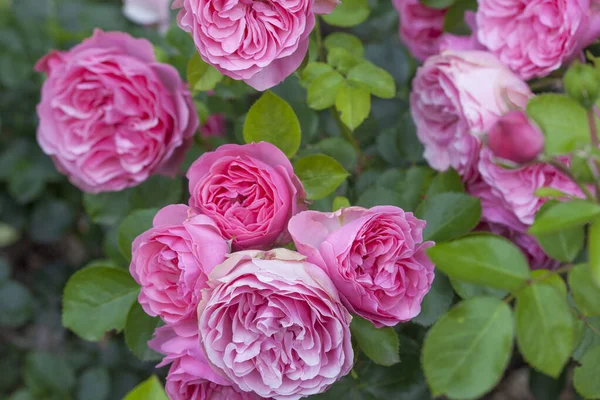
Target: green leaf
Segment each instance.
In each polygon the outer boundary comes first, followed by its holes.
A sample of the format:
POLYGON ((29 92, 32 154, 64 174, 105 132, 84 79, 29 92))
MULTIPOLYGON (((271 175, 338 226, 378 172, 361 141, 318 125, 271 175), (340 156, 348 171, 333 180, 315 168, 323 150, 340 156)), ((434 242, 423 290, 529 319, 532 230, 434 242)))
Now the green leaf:
POLYGON ((532 369, 529 374, 529 387, 534 399, 553 400, 559 400, 565 389, 566 374, 564 372, 558 379, 554 379, 532 369))
POLYGON ((353 131, 367 118, 370 112, 371 103, 370 94, 366 89, 346 84, 338 90, 335 101, 335 107, 341 114, 340 118, 345 125, 353 131))
POLYGON ((501 299, 505 298, 508 294, 508 291, 500 289, 487 287, 465 282, 455 279, 450 279, 450 282, 455 292, 463 299, 469 299, 474 297, 485 296, 492 296, 501 299))
POLYGON ((77 394, 77 400, 108 400, 110 393, 110 377, 106 368, 98 367, 94 367, 84 371, 79 380, 77 394))
POLYGON ((570 271, 568 277, 568 281, 572 294, 574 300, 582 314, 586 316, 600 316, 600 288, 595 285, 591 277, 590 270, 587 264, 583 264, 573 267, 570 271))
POLYGON ((25 363, 24 372, 23 376, 27 386, 35 396, 37 398, 42 398, 45 394, 57 393, 61 394, 63 398, 69 398, 69 393, 75 384, 75 377, 73 369, 67 363, 63 358, 47 352, 33 351, 28 354, 25 363))
POLYGON ((364 61, 364 60, 349 52, 345 49, 336 47, 329 50, 327 56, 327 60, 328 64, 336 68, 339 72, 343 74, 347 74, 352 68, 358 65, 364 61))
POLYGON ((545 137, 545 152, 550 155, 563 154, 569 153, 583 145, 590 143, 589 129, 586 110, 576 101, 564 95, 553 93, 544 93, 531 98, 527 106, 527 115, 539 125, 543 132, 545 137))
POLYGON ((430 197, 426 198, 421 204, 416 212, 417 217, 425 220, 427 224, 423 232, 423 236, 424 240, 431 240, 437 242, 447 241, 461 236, 468 233, 478 224, 481 217, 481 204, 479 199, 463 193, 443 193, 430 197))
POLYGON ((541 246, 548 255, 554 259, 566 262, 572 262, 580 252, 583 247, 585 239, 585 233, 584 228, 580 226, 552 233, 536 235, 536 238, 541 246))
POLYGON ((551 233, 567 229, 584 225, 600 214, 600 205, 589 201, 578 199, 574 199, 567 202, 558 202, 548 207, 546 211, 537 216, 535 222, 529 229, 529 233, 536 235, 539 234, 551 233))
POLYGON ((316 78, 329 72, 334 72, 333 67, 328 64, 321 62, 309 62, 303 70, 301 76, 301 83, 306 87, 316 78))
POLYGON ((333 201, 332 211, 336 211, 342 208, 346 208, 351 206, 351 205, 349 201, 346 197, 340 196, 336 196, 333 201))
POLYGON ((304 157, 297 160, 294 166, 294 170, 301 181, 307 194, 307 199, 314 200, 325 197, 334 191, 350 175, 334 158, 321 154, 317 154, 304 157))
POLYGON ((457 35, 469 35, 472 33, 470 28, 465 21, 465 12, 470 10, 471 11, 477 10, 477 0, 454 0, 448 9, 444 17, 444 22, 443 31, 457 35))
POLYGON ((587 350, 596 346, 600 346, 600 335, 597 333, 600 332, 600 317, 589 317, 591 318, 586 318, 580 340, 572 355, 575 360, 581 360, 581 359, 587 351, 587 350))
POLYGON ((571 197, 571 196, 555 188, 549 187, 541 187, 534 192, 534 195, 538 197, 562 198, 566 198, 571 197))
POLYGON ((382 98, 389 99, 394 97, 396 93, 396 86, 393 77, 385 70, 369 62, 364 62, 350 69, 347 77, 349 81, 357 83, 359 85, 364 85, 369 92, 375 96, 382 98))
POLYGON ((124 328, 129 310, 136 299, 140 288, 126 270, 112 267, 98 266, 91 266, 78 271, 72 275, 65 287, 63 297, 63 309, 62 322, 65 327, 70 329, 85 340, 94 341, 101 340, 106 331, 115 330, 120 331, 124 328))
POLYGON ((452 304, 454 296, 453 289, 447 276, 438 271, 435 275, 435 278, 429 291, 425 296, 421 304, 421 312, 411 321, 424 326, 429 326, 436 322, 450 307, 452 304))
POLYGON ((17 328, 23 325, 30 320, 33 315, 34 309, 34 299, 27 287, 16 281, 8 281, 0 284, 0 304, 3 304, 0 308, 0 327, 17 328))
POLYGON ((190 60, 187 66, 187 79, 193 91, 206 91, 214 89, 217 83, 223 80, 223 75, 214 67, 204 62, 197 51, 190 60))
POLYGON ((168 205, 180 203, 183 191, 183 183, 181 178, 173 178, 157 175, 155 175, 141 185, 134 188, 131 199, 131 203, 135 209, 162 208, 168 205))
POLYGON ((358 344, 361 349, 371 360, 380 365, 386 366, 390 366, 401 361, 398 354, 399 348, 399 342, 398 337, 394 329, 389 327, 377 328, 369 321, 358 316, 353 316, 351 327, 352 337, 358 344))
POLYGON ((326 138, 317 143, 316 149, 323 153, 336 159, 346 170, 351 171, 355 170, 358 160, 358 155, 356 150, 348 141, 343 139, 340 137, 329 137, 331 138, 326 138))
POLYGON ((157 377, 156 378, 155 374, 137 386, 130 392, 125 396, 123 400, 168 400, 168 398, 161 383, 157 377))
POLYGON ((360 24, 368 18, 370 12, 369 5, 367 0, 345 0, 340 4, 329 14, 322 16, 323 20, 329 25, 341 27, 351 27, 360 24))
POLYGON ((83 203, 87 214, 91 217, 93 222, 104 225, 112 225, 117 223, 123 219, 129 212, 131 208, 131 200, 133 189, 130 189, 118 192, 108 192, 97 194, 93 194, 85 193, 83 197, 83 203))
POLYGON ((132 243, 139 235, 153 227, 153 220, 158 210, 156 209, 146 209, 144 210, 136 210, 126 217, 121 223, 117 231, 117 240, 120 251, 127 261, 131 261, 132 255, 132 243))
POLYGON ((330 34, 325 38, 324 43, 326 49, 330 51, 334 48, 342 48, 349 52, 357 57, 362 58, 364 55, 364 48, 361 40, 357 37, 351 34, 344 32, 335 32, 330 34))
POLYGON ((463 301, 455 306, 432 327, 425 339, 422 356, 423 365, 426 377, 434 397, 445 395, 452 399, 474 399, 479 398, 493 388, 501 378, 511 355, 513 336, 513 321, 510 307, 498 299, 491 297, 481 297, 463 301))
POLYGON ((5 282, 9 280, 12 273, 12 268, 10 264, 6 258, 1 256, 0 257, 0 285, 5 282))
POLYGON ((581 360, 581 366, 574 369, 574 386, 578 393, 588 399, 595 399, 600 398, 600 381, 598 378, 598 367, 600 364, 600 346, 597 346, 588 350, 581 360))
POLYGON ((66 234, 73 223, 75 218, 74 211, 71 205, 64 200, 48 199, 36 204, 31 216, 30 227, 30 233, 32 240, 38 243, 50 243, 58 241, 64 234, 66 234))
POLYGON ((420 3, 428 7, 438 9, 445 9, 451 6, 456 0, 420 0, 420 3))
POLYGON ((16 228, 9 224, 0 221, 0 248, 8 247, 17 242, 21 238, 21 234, 16 228))
POLYGON ((590 272, 591 277, 597 287, 600 288, 600 218, 596 218, 590 225, 588 229, 588 256, 590 272))
POLYGON ((143 361, 159 360, 162 356, 147 346, 147 342, 152 339, 155 330, 161 323, 160 317, 152 317, 145 313, 139 302, 135 302, 131 308, 128 314, 125 326, 125 340, 128 347, 134 355, 143 361))
POLYGON ((554 281, 549 284, 544 281, 531 284, 517 294, 516 311, 516 323, 517 343, 521 353, 527 362, 534 368, 550 376, 557 378, 568 360, 573 348, 575 330, 574 320, 572 316, 565 296, 566 292, 563 282, 559 280, 562 286, 562 290, 557 290, 558 281, 554 281))
POLYGON ((307 100, 309 107, 318 110, 323 110, 334 105, 337 94, 339 90, 344 84, 344 77, 338 72, 332 70, 316 77, 311 80, 307 90, 307 100))
POLYGON ((525 257, 518 247, 503 237, 490 234, 475 234, 451 242, 441 243, 427 250, 429 256, 436 266, 451 278, 486 286, 512 291, 525 284, 530 275, 529 265, 525 257))
POLYGON ((291 106, 284 100, 271 92, 267 91, 253 104, 248 113, 245 122, 243 130, 243 136, 246 143, 265 141, 273 144, 281 149, 288 157, 292 157, 296 153, 300 146, 301 140, 301 131, 299 121, 291 106))
POLYGON ((443 193, 451 192, 456 193, 465 193, 465 188, 460 177, 456 171, 452 169, 446 170, 448 171, 438 173, 433 179, 428 189, 426 194, 426 198, 427 198, 443 193))

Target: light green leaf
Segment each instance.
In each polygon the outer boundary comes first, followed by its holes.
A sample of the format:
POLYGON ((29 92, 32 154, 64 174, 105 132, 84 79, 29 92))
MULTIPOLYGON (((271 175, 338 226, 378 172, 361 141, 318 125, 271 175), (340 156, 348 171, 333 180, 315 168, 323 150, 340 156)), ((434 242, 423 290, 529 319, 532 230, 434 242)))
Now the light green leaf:
POLYGON ((335 8, 330 14, 324 15, 322 17, 327 23, 333 26, 344 27, 351 27, 360 24, 368 18, 370 12, 369 5, 367 0, 345 0, 335 8))
POLYGON ((529 100, 527 107, 527 115, 539 125, 543 132, 545 137, 545 152, 552 155, 568 153, 590 142, 589 128, 585 109, 576 101, 562 94, 550 93, 546 93, 535 96, 529 100))
POLYGON ((357 37, 351 34, 344 32, 335 32, 330 34, 325 38, 324 43, 327 50, 331 50, 334 48, 342 48, 349 52, 357 57, 362 58, 364 55, 364 48, 361 40, 357 37))
POLYGON ((580 226, 552 233, 535 235, 540 245, 549 256, 557 260, 568 262, 572 262, 577 256, 583 247, 585 238, 584 228, 580 226))
POLYGON ((326 73, 334 71, 332 66, 328 64, 321 62, 309 62, 302 72, 301 77, 301 83, 306 87, 316 78, 326 73))
POLYGON ((168 400, 168 398, 161 383, 157 377, 156 378, 155 374, 137 386, 130 392, 125 396, 123 400, 168 400))
POLYGON ((438 194, 450 192, 459 193, 465 193, 465 188, 460 177, 456 171, 452 169, 446 170, 448 171, 438 173, 433 179, 428 189, 426 194, 426 198, 434 196, 438 194))
POLYGON ((461 236, 468 233, 478 224, 481 217, 481 204, 479 199, 463 193, 442 193, 425 199, 420 205, 416 212, 417 217, 425 220, 427 224, 423 232, 423 236, 424 240, 431 240, 437 242, 447 241, 461 236))
POLYGON ((107 331, 114 330, 121 331, 125 326, 128 311, 136 300, 140 288, 126 270, 112 267, 98 266, 91 266, 78 271, 71 276, 64 289, 62 322, 65 327, 70 329, 85 340, 94 341, 100 340, 107 331))
POLYGON ((158 209, 145 209, 143 210, 136 210, 126 217, 121 223, 117 231, 117 240, 119 248, 123 256, 130 262, 132 258, 132 243, 139 235, 153 227, 153 221, 154 217, 158 211, 158 209))
POLYGON ((435 278, 429 291, 425 296, 421 304, 421 312, 411 321, 424 326, 429 326, 436 322, 450 307, 452 304, 454 296, 453 289, 447 276, 437 270, 435 278))
POLYGON ((335 47, 328 51, 327 58, 327 63, 334 67, 341 73, 345 75, 354 67, 365 61, 346 50, 347 49, 335 47))
POLYGON ((581 360, 581 359, 587 351, 587 350, 596 346, 600 346, 600 335, 597 333, 600 332, 600 317, 588 317, 583 325, 583 331, 580 335, 581 339, 577 345, 572 355, 575 360, 581 360))
POLYGON ((600 218, 596 218, 588 228, 588 256, 590 272, 591 277, 597 287, 600 288, 600 218))
POLYGON ((600 205, 589 201, 578 199, 574 199, 567 202, 558 202, 550 206, 540 215, 538 215, 533 225, 529 229, 529 233, 536 235, 541 234, 551 233, 575 227, 584 225, 600 214, 600 205))
POLYGON ((350 175, 334 158, 321 154, 307 156, 297 160, 294 166, 294 170, 304 186, 307 195, 307 199, 312 200, 321 199, 331 193, 350 175))
POLYGON ((344 124, 353 131, 369 116, 371 104, 370 93, 363 88, 346 84, 339 89, 336 96, 335 103, 336 108, 341 114, 340 118, 344 124))
POLYGON ((346 208, 351 206, 351 205, 349 201, 346 197, 340 196, 336 196, 333 201, 332 211, 336 211, 342 208, 346 208))
POLYGON ((600 366, 600 346, 596 346, 588 350, 581 360, 581 366, 575 368, 574 377, 574 385, 577 392, 582 396, 588 399, 595 399, 600 398, 600 379, 598 379, 598 366, 600 366))
POLYGON ((349 70, 347 77, 349 81, 356 83, 358 86, 363 85, 372 95, 382 98, 389 99, 394 97, 396 93, 396 86, 393 77, 385 70, 369 62, 363 62, 349 70))
POLYGON ((513 243, 502 237, 490 234, 475 234, 451 242, 441 243, 427 250, 429 256, 437 267, 447 274, 450 278, 477 284, 512 291, 525 284, 530 275, 529 265, 524 255, 513 243))
POLYGON ((538 197, 563 198, 567 198, 571 196, 555 188, 549 187, 541 187, 535 191, 534 195, 538 197))
POLYGON ((390 366, 399 362, 400 360, 398 353, 399 349, 399 342, 398 337, 394 329, 389 327, 377 328, 369 321, 358 316, 353 316, 351 327, 352 337, 358 344, 361 349, 371 360, 380 365, 390 366))
POLYGON ((589 268, 587 264, 583 264, 573 267, 570 271, 568 277, 568 281, 574 300, 582 314, 586 316, 600 316, 600 288, 594 284, 589 268))
POLYGON ((243 131, 243 136, 246 143, 265 141, 274 145, 281 149, 288 157, 292 157, 299 149, 301 141, 301 132, 299 120, 291 106, 284 100, 271 92, 267 91, 253 104, 249 111, 245 120, 243 131))
POLYGON ((125 340, 127 345, 133 354, 143 361, 159 360, 162 356, 147 346, 147 342, 152 339, 155 330, 161 323, 160 317, 152 317, 145 313, 139 302, 135 302, 131 308, 128 314, 125 326, 125 340))
POLYGON ((15 243, 19 240, 21 236, 20 232, 11 225, 0 221, 0 249, 11 245, 15 243))
POLYGON ((214 67, 204 62, 198 53, 195 53, 190 60, 187 66, 187 79, 193 91, 206 91, 214 89, 217 83, 223 80, 223 75, 214 67))
POLYGON ((495 386, 501 378, 510 358, 513 339, 513 322, 510 307, 498 299, 491 297, 477 297, 460 303, 443 316, 431 329, 425 339, 422 355, 422 359, 425 375, 434 397, 445 395, 452 399, 478 399, 495 386))
POLYGON ((568 360, 573 348, 575 331, 574 320, 565 296, 566 289, 557 290, 557 280, 549 283, 542 281, 528 286, 517 294, 516 311, 516 323, 517 343, 521 353, 527 362, 534 368, 557 379, 568 360))
POLYGON ((307 90, 307 100, 309 107, 318 110, 322 110, 331 107, 335 104, 336 97, 339 90, 344 84, 344 77, 338 72, 332 70, 316 77, 311 80, 307 90))

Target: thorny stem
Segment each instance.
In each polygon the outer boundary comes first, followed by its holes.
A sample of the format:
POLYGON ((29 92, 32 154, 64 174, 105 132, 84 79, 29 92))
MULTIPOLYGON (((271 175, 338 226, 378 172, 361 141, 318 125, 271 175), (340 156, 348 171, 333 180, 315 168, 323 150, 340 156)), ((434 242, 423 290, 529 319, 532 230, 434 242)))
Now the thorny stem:
POLYGON ((543 281, 549 278, 549 277, 567 272, 575 266, 572 264, 567 264, 553 271, 549 271, 545 274, 538 277, 534 279, 529 280, 524 284, 504 299, 503 302, 508 304, 522 291, 529 286, 543 281))
POLYGON ((583 183, 579 182, 568 168, 564 164, 559 161, 555 159, 551 159, 546 162, 554 167, 564 174, 576 184, 579 185, 578 186, 585 195, 588 200, 593 201, 595 200, 594 197, 589 190, 583 183))

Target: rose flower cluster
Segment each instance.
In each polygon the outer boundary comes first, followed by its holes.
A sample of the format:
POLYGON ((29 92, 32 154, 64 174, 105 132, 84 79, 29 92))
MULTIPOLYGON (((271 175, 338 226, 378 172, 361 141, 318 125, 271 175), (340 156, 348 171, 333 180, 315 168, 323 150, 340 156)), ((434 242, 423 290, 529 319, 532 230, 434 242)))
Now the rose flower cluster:
POLYGON ((158 328, 150 346, 166 356, 160 365, 171 364, 165 387, 169 397, 176 400, 231 399, 295 399, 322 392, 351 370, 354 358, 350 331, 351 313, 369 320, 377 327, 392 326, 415 317, 420 311, 421 301, 430 288, 434 277, 434 267, 424 251, 434 243, 422 241, 425 222, 396 207, 384 206, 369 209, 350 207, 327 213, 306 210, 305 191, 283 152, 268 142, 244 145, 223 145, 215 151, 206 153, 193 163, 187 173, 190 195, 189 204, 170 205, 159 211, 153 220, 153 227, 136 238, 132 246, 131 274, 141 286, 139 302, 148 314, 162 318, 166 325, 158 328), (276 247, 293 240, 299 252, 276 247))
MULTIPOLYGON (((424 62, 413 81, 410 99, 412 115, 416 125, 418 137, 425 147, 424 157, 433 168, 442 171, 453 168, 460 174, 469 194, 481 198, 483 214, 479 230, 490 231, 508 238, 521 247, 534 269, 555 267, 559 264, 547 256, 534 238, 526 233, 546 199, 535 195, 541 187, 555 188, 569 196, 584 197, 578 186, 554 166, 537 160, 544 147, 544 138, 540 129, 524 112, 527 103, 534 95, 524 80, 546 76, 580 55, 583 48, 600 36, 600 14, 596 4, 587 0, 479 0, 476 12, 466 11, 465 21, 472 31, 471 36, 458 36, 442 32, 446 10, 428 8, 416 0, 393 0, 400 15, 400 37, 415 57, 424 62)), ((571 160, 564 156, 560 161, 567 166, 571 160)))

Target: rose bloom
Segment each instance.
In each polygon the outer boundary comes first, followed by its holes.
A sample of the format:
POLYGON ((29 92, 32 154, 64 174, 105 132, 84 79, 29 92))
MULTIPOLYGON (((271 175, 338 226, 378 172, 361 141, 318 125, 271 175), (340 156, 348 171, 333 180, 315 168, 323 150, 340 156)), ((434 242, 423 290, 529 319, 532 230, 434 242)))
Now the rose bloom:
POLYGON ((481 43, 498 56, 501 61, 524 79, 542 77, 557 69, 582 45, 581 40, 589 41, 591 17, 589 0, 479 0, 477 12, 478 38, 481 43))
POLYGON ((155 331, 155 337, 147 344, 154 350, 165 355, 164 360, 156 367, 158 368, 172 363, 166 381, 165 389, 170 400, 259 400, 258 396, 240 391, 228 380, 215 373, 208 364, 200 347, 197 328, 197 320, 191 319, 173 326, 162 326, 155 331))
POLYGON ((304 188, 294 173, 291 163, 280 149, 266 141, 252 144, 240 145, 230 144, 219 147, 216 151, 205 153, 192 164, 187 174, 189 180, 190 206, 212 218, 220 229, 223 236, 233 241, 234 250, 253 248, 265 249, 277 244, 287 243, 290 239, 286 229, 289 218, 298 212, 306 209, 304 188))
POLYGON ((400 37, 411 53, 418 60, 423 61, 429 57, 438 53, 439 49, 439 41, 443 33, 444 19, 447 9, 435 9, 424 5, 418 0, 393 0, 393 4, 399 14, 400 20, 399 31, 400 37))
POLYGON ((430 288, 434 277, 434 266, 426 255, 426 249, 433 246, 434 242, 423 242, 422 233, 426 223, 397 207, 389 206, 380 206, 369 209, 358 207, 343 208, 333 213, 306 211, 292 218, 289 228, 298 251, 307 256, 307 260, 323 268, 333 281, 345 306, 353 313, 371 321, 377 327, 392 326, 409 320, 419 314, 421 301, 430 288))
POLYGON ((132 260, 130 266, 131 275, 142 286, 138 299, 147 314, 161 317, 166 323, 175 323, 195 315, 197 305, 201 297, 201 290, 206 286, 207 274, 218 264, 222 263, 229 250, 228 244, 221 236, 218 228, 209 217, 197 213, 185 205, 170 205, 159 211, 153 221, 153 227, 136 238, 132 245, 132 260))
POLYGON ((205 123, 200 127, 200 134, 203 138, 216 137, 221 137, 225 136, 226 132, 226 120, 224 114, 216 114, 209 116, 205 123))
MULTIPOLYGON (((493 194, 504 201, 509 210, 513 212, 521 224, 528 226, 534 223, 536 213, 548 199, 535 196, 535 192, 542 187, 548 187, 556 189, 568 195, 579 197, 585 197, 578 186, 570 179, 551 165, 544 163, 538 163, 531 165, 527 165, 514 169, 508 169, 495 163, 490 150, 486 148, 481 151, 481 158, 478 165, 482 178, 491 188, 493 194)), ((568 165, 568 159, 563 157, 562 162, 568 165)))
POLYGON ((66 52, 53 51, 36 63, 36 70, 49 74, 42 88, 41 102, 36 109, 40 120, 37 135, 38 141, 44 152, 52 157, 58 169, 69 177, 72 183, 87 192, 117 191, 139 184, 155 173, 175 176, 198 127, 198 121, 190 93, 174 67, 156 62, 151 42, 141 39, 135 39, 127 34, 118 32, 106 33, 96 29, 93 36, 66 52))
POLYGON ((410 99, 412 115, 416 125, 418 138, 424 144, 426 160, 434 169, 444 171, 453 167, 467 181, 475 178, 477 174, 477 162, 481 143, 480 136, 489 129, 492 124, 511 107, 524 107, 532 94, 527 84, 520 79, 499 62, 492 54, 480 51, 447 51, 437 56, 430 57, 418 71, 413 81, 410 99))
POLYGON ((214 369, 230 379, 244 391, 251 391, 263 397, 273 397, 279 399, 296 399, 325 391, 332 384, 351 370, 354 361, 349 328, 351 316, 341 303, 333 283, 322 269, 305 261, 305 256, 282 248, 267 252, 247 251, 232 254, 224 263, 216 267, 209 276, 210 289, 204 290, 202 300, 198 308, 200 337, 207 359, 214 369))
POLYGON ((315 21, 314 13, 329 13, 339 1, 333 0, 319 0, 313 4, 313 0, 284 0, 246 1, 236 0, 225 2, 214 0, 175 0, 173 7, 179 8, 178 25, 184 30, 191 33, 197 49, 204 61, 216 67, 220 72, 237 80, 243 80, 248 84, 258 90, 265 90, 278 84, 299 67, 308 50, 309 35, 313 28, 315 21))
POLYGON ((170 7, 172 0, 123 0, 123 14, 130 20, 135 23, 142 25, 156 25, 164 32, 168 29, 170 17, 170 7))

